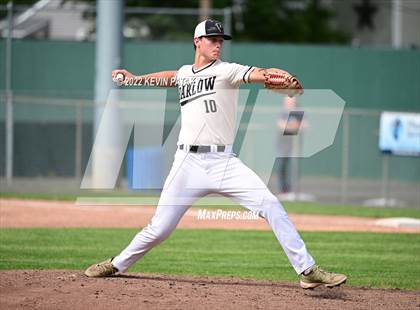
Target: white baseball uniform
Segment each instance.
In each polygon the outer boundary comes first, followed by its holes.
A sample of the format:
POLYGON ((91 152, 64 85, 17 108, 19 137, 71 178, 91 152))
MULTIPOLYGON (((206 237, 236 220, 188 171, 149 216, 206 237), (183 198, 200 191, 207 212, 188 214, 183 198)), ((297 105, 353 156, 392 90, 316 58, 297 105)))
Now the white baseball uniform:
POLYGON ((154 216, 150 224, 138 233, 131 242, 111 263, 121 272, 125 271, 152 248, 170 235, 184 214, 195 201, 208 194, 216 193, 229 197, 246 208, 257 213, 268 222, 294 269, 299 274, 316 264, 313 259, 281 204, 257 175, 232 153, 232 145, 235 137, 237 106, 239 85, 247 82, 253 67, 216 60, 199 69, 194 69, 192 65, 182 66, 177 73, 177 78, 181 109, 181 128, 178 141, 178 147, 172 167, 167 178, 154 216))

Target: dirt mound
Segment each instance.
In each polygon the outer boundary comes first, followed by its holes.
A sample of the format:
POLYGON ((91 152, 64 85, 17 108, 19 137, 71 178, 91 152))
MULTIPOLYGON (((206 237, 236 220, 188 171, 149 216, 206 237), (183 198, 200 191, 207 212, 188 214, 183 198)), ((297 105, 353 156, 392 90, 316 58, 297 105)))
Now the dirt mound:
POLYGON ((245 280, 237 278, 171 276, 131 273, 121 276, 98 279, 87 278, 81 271, 47 270, 0 271, 0 309, 143 309, 280 309, 394 309, 420 309, 420 297, 419 292, 387 289, 367 289, 344 286, 332 289, 320 288, 310 291, 300 289, 297 282, 293 283, 267 281, 245 280))

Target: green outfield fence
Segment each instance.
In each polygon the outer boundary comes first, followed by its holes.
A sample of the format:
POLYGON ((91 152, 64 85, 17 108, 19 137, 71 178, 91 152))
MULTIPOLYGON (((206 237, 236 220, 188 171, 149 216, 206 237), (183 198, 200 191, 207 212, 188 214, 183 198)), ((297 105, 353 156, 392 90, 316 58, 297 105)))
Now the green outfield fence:
MULTIPOLYGON (((403 205, 419 207, 420 163, 419 157, 384 157, 378 150, 379 117, 382 110, 420 112, 420 51, 412 50, 370 49, 359 49, 343 47, 309 46, 235 43, 231 47, 231 61, 263 67, 280 67, 298 75, 306 88, 333 90, 346 101, 346 108, 334 143, 331 147, 308 159, 300 159, 298 165, 298 190, 312 195, 320 200, 359 203, 372 198, 394 198, 403 205)), ((13 41, 12 52, 12 80, 14 116, 14 150, 13 183, 7 189, 3 179, 1 191, 31 189, 35 192, 42 182, 46 184, 52 180, 69 180, 72 185, 65 189, 77 190, 78 181, 83 174, 92 146, 94 70, 94 42, 13 41)), ((124 45, 124 66, 135 73, 174 69, 193 60, 193 50, 190 42, 160 42, 129 42, 124 45)), ((0 176, 5 176, 5 97, 2 91, 0 110, 0 176)), ((0 57, 0 88, 4 91, 5 59, 0 57)), ((0 42, 0 54, 4 56, 5 40, 0 42)), ((271 188, 275 191, 277 182, 273 173, 271 188)), ((170 98, 176 98, 175 90, 171 90, 170 98)))

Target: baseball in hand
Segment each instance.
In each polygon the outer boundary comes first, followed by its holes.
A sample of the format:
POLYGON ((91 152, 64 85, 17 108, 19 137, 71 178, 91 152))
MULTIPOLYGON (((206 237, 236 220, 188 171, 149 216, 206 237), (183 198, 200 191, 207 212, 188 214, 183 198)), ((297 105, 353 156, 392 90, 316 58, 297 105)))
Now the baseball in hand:
POLYGON ((115 76, 115 80, 118 82, 123 82, 125 78, 124 74, 123 73, 119 73, 115 76))

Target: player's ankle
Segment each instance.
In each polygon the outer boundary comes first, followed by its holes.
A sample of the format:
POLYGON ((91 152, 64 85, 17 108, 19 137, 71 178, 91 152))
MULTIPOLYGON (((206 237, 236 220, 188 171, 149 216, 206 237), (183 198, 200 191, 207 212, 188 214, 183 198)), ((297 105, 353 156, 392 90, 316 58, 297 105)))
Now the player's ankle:
POLYGON ((302 275, 306 276, 309 275, 312 271, 315 265, 312 266, 308 268, 302 272, 302 275))

